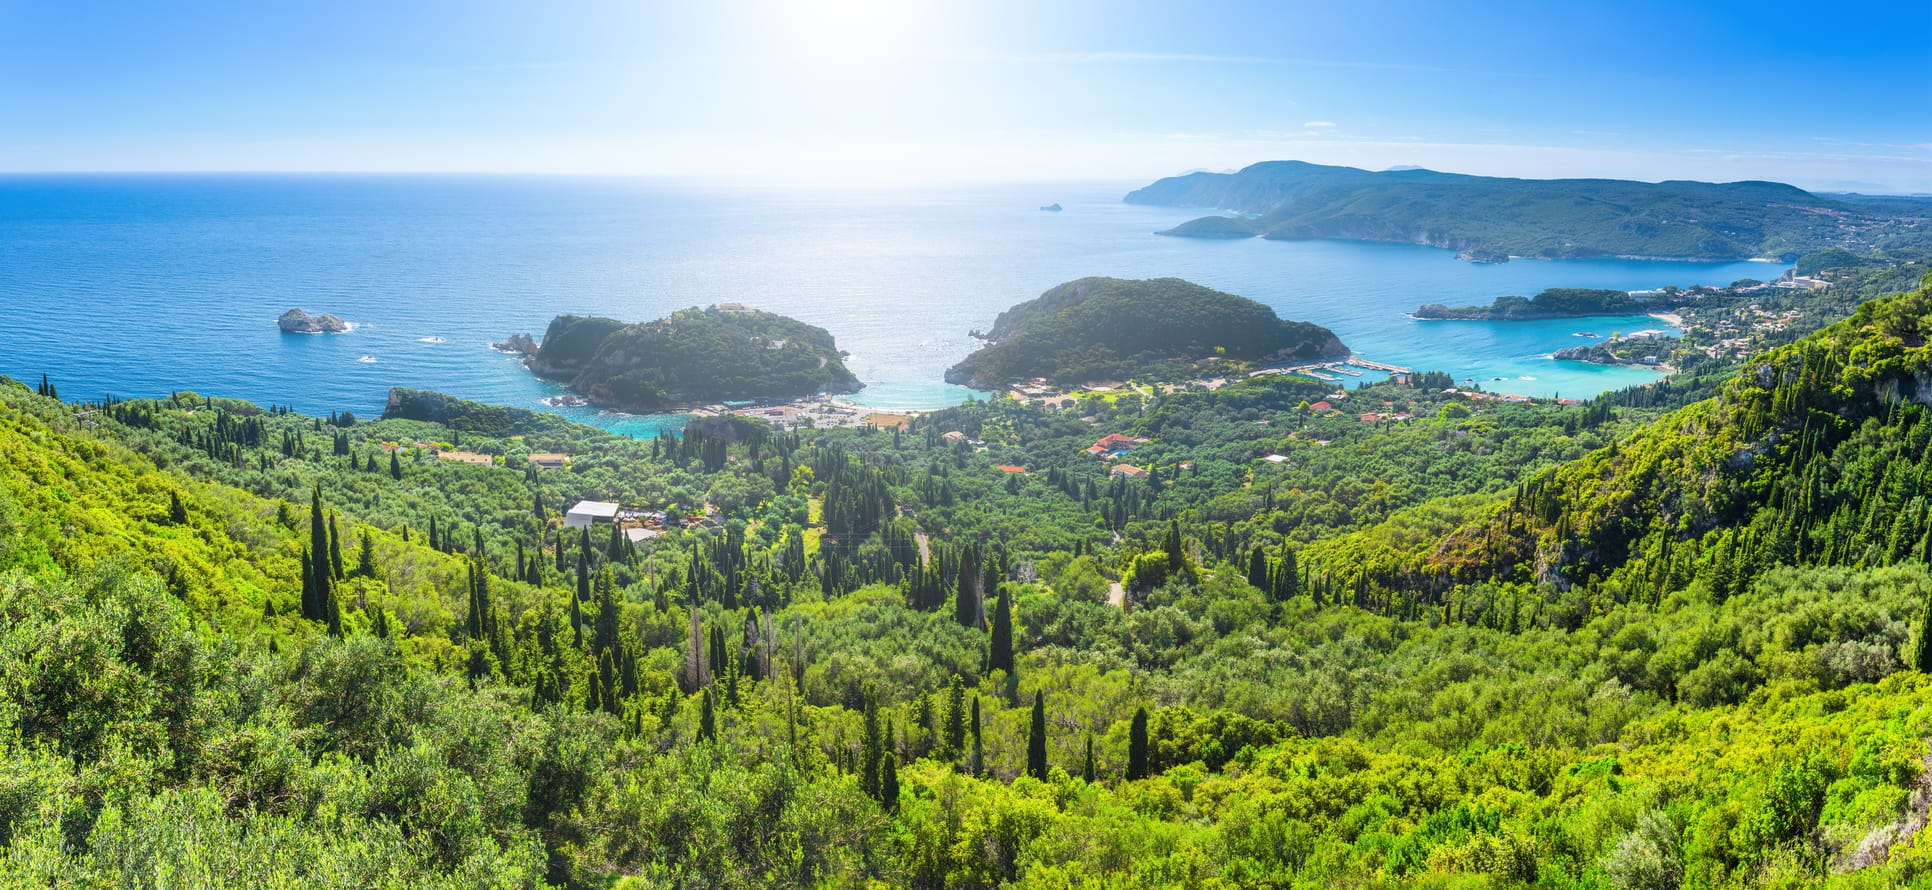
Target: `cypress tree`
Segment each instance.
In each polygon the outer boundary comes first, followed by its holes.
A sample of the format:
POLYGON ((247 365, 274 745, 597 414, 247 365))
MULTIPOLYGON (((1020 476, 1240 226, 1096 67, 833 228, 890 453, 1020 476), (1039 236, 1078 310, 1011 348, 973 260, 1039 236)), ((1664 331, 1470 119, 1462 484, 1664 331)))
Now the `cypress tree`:
POLYGON ((900 796, 900 786, 896 766, 897 757, 895 753, 888 752, 884 757, 881 768, 880 791, 880 799, 887 812, 896 812, 900 796))
POLYGON ((600 570, 597 578, 595 595, 598 607, 593 639, 594 650, 600 653, 609 653, 619 648, 618 632, 619 614, 615 591, 615 582, 612 570, 608 565, 600 570))
POLYGON ((1028 774, 1043 781, 1047 778, 1047 768, 1046 723, 1042 691, 1036 690, 1028 741, 1028 774))
POLYGON ((707 688, 702 691, 702 700, 698 738, 700 742, 716 741, 716 727, 715 706, 711 690, 707 688))
POLYGON ((621 709, 618 672, 612 650, 606 649, 598 658, 598 672, 597 676, 600 688, 600 701, 604 710, 608 713, 621 716, 621 709))
POLYGON ((359 563, 357 573, 363 577, 373 578, 376 574, 372 540, 368 529, 363 529, 360 536, 360 546, 359 563))
POLYGON ((955 617, 957 622, 966 627, 981 627, 978 573, 979 565, 978 555, 969 549, 960 557, 956 580, 955 617))
POLYGON ((1085 782, 1092 783, 1096 781, 1096 771, 1094 757, 1093 735, 1089 732, 1086 739, 1084 760, 1082 772, 1082 777, 1085 782))
POLYGON ((948 759, 957 760, 964 751, 965 743, 967 714, 962 679, 956 674, 949 683, 944 737, 945 753, 948 759))
POLYGON ((581 650, 584 644, 582 635, 583 617, 581 609, 581 601, 578 597, 572 596, 570 618, 572 628, 574 645, 581 650))
POLYGON ((337 515, 331 511, 329 518, 329 567, 334 580, 341 580, 344 576, 344 566, 341 553, 339 534, 337 523, 337 515))
POLYGON ((312 491, 311 518, 311 540, 309 550, 309 575, 312 580, 311 594, 304 616, 311 620, 324 621, 328 619, 329 605, 333 599, 333 577, 328 562, 330 536, 324 515, 318 483, 312 491))
POLYGON ((1246 576, 1249 584, 1259 590, 1272 594, 1274 590, 1270 582, 1270 575, 1267 558, 1264 549, 1258 546, 1251 551, 1246 576))
POLYGON ((176 525, 184 525, 189 521, 185 506, 177 492, 170 491, 171 500, 170 509, 170 523, 176 525))
POLYGON ((1170 576, 1179 577, 1186 575, 1186 556, 1178 523, 1178 519, 1170 520, 1170 526, 1163 545, 1168 561, 1170 576))
POLYGON ((989 658, 989 670, 1003 670, 1010 676, 1015 671, 1011 606, 1011 593, 1003 593, 998 599, 992 624, 989 658))
POLYGON ((304 548, 301 554, 301 579, 302 583, 301 598, 301 611, 305 620, 316 620, 319 611, 316 607, 315 587, 314 574, 311 555, 307 547, 304 548))
POLYGON ((1299 571, 1295 551, 1284 544, 1281 559, 1275 573, 1276 581, 1275 588, 1277 600, 1287 600, 1297 595, 1299 591, 1299 571))
POLYGON ((1126 778, 1130 780, 1147 779, 1149 771, 1148 713, 1145 707, 1140 707, 1134 714, 1130 728, 1129 753, 1126 778))
POLYGON ((390 474, 393 480, 400 481, 402 478, 402 469, 397 451, 390 453, 390 474))

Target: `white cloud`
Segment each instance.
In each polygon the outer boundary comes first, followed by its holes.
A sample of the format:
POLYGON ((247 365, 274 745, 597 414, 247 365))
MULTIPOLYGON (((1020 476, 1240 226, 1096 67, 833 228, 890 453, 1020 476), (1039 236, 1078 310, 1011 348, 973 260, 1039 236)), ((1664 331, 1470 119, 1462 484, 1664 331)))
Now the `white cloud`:
POLYGON ((1313 121, 1308 121, 1303 124, 1303 128, 1318 129, 1336 128, 1337 124, 1330 121, 1317 120, 1313 121))

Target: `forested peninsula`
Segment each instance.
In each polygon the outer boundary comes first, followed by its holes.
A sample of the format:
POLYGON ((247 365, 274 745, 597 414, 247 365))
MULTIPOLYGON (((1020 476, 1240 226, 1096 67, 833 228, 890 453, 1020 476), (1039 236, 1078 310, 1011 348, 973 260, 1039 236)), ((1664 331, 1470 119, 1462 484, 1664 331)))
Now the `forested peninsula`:
POLYGON ((648 323, 629 324, 609 318, 559 315, 550 324, 537 350, 526 355, 526 365, 539 377, 560 382, 597 406, 633 413, 663 413, 731 400, 780 401, 826 393, 855 392, 863 386, 846 367, 832 335, 823 329, 783 316, 726 304, 705 309, 687 309, 648 323))
POLYGON ((1548 288, 1529 298, 1511 295, 1498 297, 1488 306, 1449 307, 1438 303, 1425 304, 1411 313, 1415 318, 1435 320, 1538 320, 1595 316, 1642 314, 1645 310, 1645 303, 1620 290, 1565 288, 1548 288))
POLYGON ((1093 277, 1062 284, 999 314, 984 346, 945 372, 947 381, 985 390, 1013 380, 1042 378, 1059 385, 1139 378, 1176 379, 1195 373, 1208 361, 1248 363, 1329 358, 1345 355, 1348 349, 1327 329, 1308 322, 1284 321, 1262 303, 1175 278, 1133 280, 1093 277))
POLYGON ((1822 196, 1785 184, 1757 181, 1714 183, 1686 181, 1646 182, 1600 179, 1538 180, 1476 176, 1407 168, 1379 172, 1293 161, 1270 161, 1229 173, 1195 173, 1163 179, 1125 195, 1130 204, 1219 209, 1236 215, 1199 218, 1160 233, 1182 237, 1299 239, 1335 238, 1416 243, 1457 250, 1480 262, 1506 261, 1510 256, 1564 258, 1609 256, 1688 260, 1791 259, 1808 252, 1837 247, 1863 253, 1872 249, 1922 246, 1932 240, 1932 199, 1898 198, 1881 203, 1861 196, 1822 196))

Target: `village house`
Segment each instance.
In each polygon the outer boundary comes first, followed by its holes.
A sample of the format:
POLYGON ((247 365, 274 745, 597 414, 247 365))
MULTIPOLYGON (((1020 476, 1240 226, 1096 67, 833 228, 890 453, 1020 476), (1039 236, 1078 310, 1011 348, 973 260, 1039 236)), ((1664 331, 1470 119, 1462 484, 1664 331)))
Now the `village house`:
POLYGON ((1137 445, 1144 444, 1147 440, 1115 433, 1103 437, 1087 448, 1086 453, 1097 456, 1112 457, 1125 453, 1137 445))
POLYGON ((530 464, 540 469, 550 470, 563 468, 570 458, 568 454, 556 453, 531 453, 528 457, 530 464))
POLYGON ((995 468, 1002 472, 1010 474, 1022 474, 1026 473, 1025 467, 1016 465, 999 465, 995 468))
POLYGON ((957 444, 967 441, 968 438, 966 434, 960 431, 948 431, 941 436, 942 440, 949 444, 957 444))
POLYGON ((490 455, 464 451, 451 451, 439 451, 436 455, 438 460, 458 462, 475 465, 490 466, 494 462, 490 455))
POLYGON ((1109 475, 1115 477, 1138 478, 1145 477, 1149 471, 1139 467, 1127 464, 1116 464, 1110 468, 1109 475))

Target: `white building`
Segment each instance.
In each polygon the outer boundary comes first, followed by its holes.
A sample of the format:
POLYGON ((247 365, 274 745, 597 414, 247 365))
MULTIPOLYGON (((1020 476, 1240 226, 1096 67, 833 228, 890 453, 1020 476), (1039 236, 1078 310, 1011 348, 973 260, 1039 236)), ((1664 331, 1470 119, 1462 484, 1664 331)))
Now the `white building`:
POLYGON ((597 522, 613 522, 618 510, 618 504, 604 502, 583 501, 570 508, 565 516, 565 526, 569 528, 587 529, 597 522))

